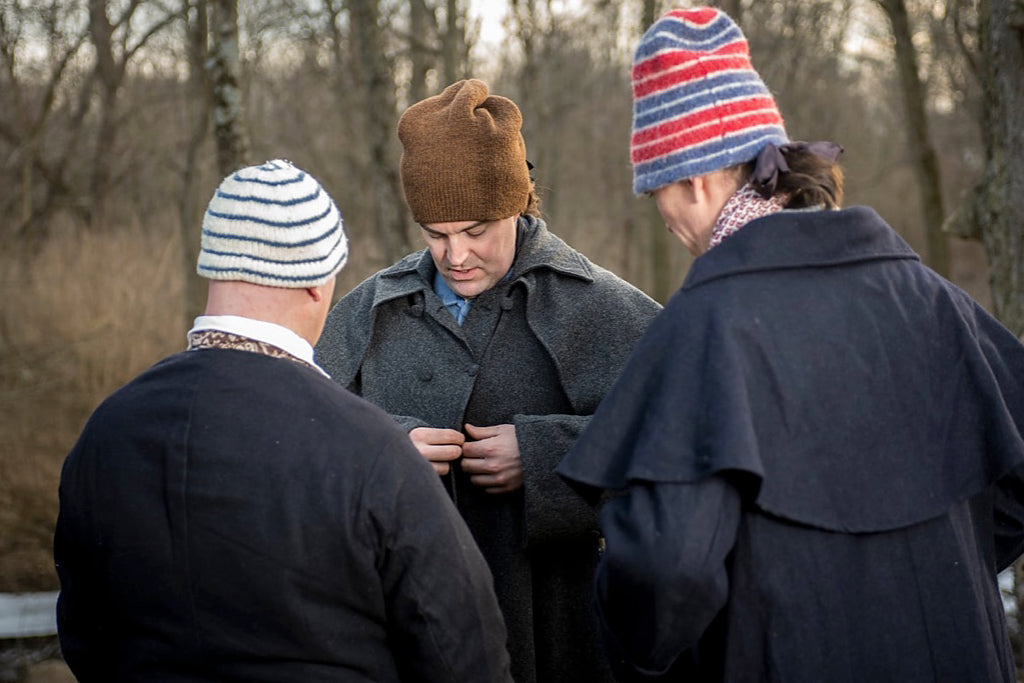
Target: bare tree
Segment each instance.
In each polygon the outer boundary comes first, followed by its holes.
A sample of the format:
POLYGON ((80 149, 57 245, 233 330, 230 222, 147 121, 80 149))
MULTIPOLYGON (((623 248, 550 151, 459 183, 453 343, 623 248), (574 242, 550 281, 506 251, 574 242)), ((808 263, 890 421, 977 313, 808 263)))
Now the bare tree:
POLYGON ((1024 206, 1020 203, 1024 193, 1024 77, 1024 2, 1020 0, 980 0, 980 44, 982 59, 983 120, 982 129, 987 161, 984 181, 985 200, 977 210, 982 223, 982 233, 991 268, 991 282, 995 314, 1019 337, 1024 338, 1024 206))
POLYGON ((115 17, 111 19, 107 14, 113 8, 107 0, 89 0, 89 33, 95 52, 95 71, 99 88, 99 121, 96 133, 96 152, 93 157, 93 166, 90 187, 91 202, 86 206, 87 218, 95 227, 105 218, 103 205, 115 180, 115 149, 118 143, 120 119, 118 96, 123 88, 129 64, 138 53, 152 38, 177 19, 175 12, 163 12, 149 19, 147 28, 133 27, 133 21, 139 18, 142 0, 130 0, 123 5, 117 4, 115 17))
POLYGON ((209 62, 213 115, 214 136, 216 144, 218 164, 221 176, 225 176, 249 163, 249 142, 244 118, 238 33, 238 21, 237 0, 210 0, 210 45, 209 62))
MULTIPOLYGON (((391 261, 396 260, 411 250, 412 246, 407 227, 407 214, 397 171, 398 159, 393 140, 397 126, 397 109, 394 78, 386 53, 386 42, 383 34, 379 0, 346 0, 349 20, 348 38, 353 52, 353 62, 368 115, 364 118, 366 139, 369 151, 369 167, 367 171, 371 180, 376 234, 380 237, 385 259, 391 261)), ((334 8, 334 0, 326 0, 325 4, 334 8)))
POLYGON ((1024 193, 1024 127, 1021 114, 1024 110, 1024 0, 978 0, 975 29, 965 28, 960 41, 974 64, 981 88, 980 125, 986 160, 983 178, 948 221, 947 229, 954 234, 982 239, 989 261, 994 314, 1013 332, 1024 340, 1024 206, 1020 203, 1024 193))
POLYGON ((441 34, 441 50, 444 85, 450 84, 465 77, 468 60, 469 44, 467 37, 467 2, 458 0, 445 0, 445 27, 441 34))
POLYGON ((640 22, 639 26, 641 36, 659 17, 659 7, 660 3, 656 0, 642 0, 640 12, 640 22))
MULTIPOLYGON (((678 284, 677 279, 672 271, 670 255, 674 247, 670 233, 666 230, 664 222, 654 202, 648 202, 642 207, 640 222, 649 236, 649 260, 651 271, 651 280, 647 290, 651 297, 663 303, 667 301, 678 284)), ((658 0, 643 0, 640 19, 641 33, 647 30, 658 18, 658 0)))
POLYGON ((209 56, 209 10, 206 0, 185 0, 183 30, 187 48, 188 68, 188 89, 191 94, 190 116, 192 120, 192 130, 185 147, 181 170, 181 186, 178 211, 185 285, 184 292, 184 320, 187 325, 204 310, 205 286, 195 269, 199 250, 200 231, 197 225, 201 210, 198 185, 200 150, 209 136, 212 107, 212 93, 206 67, 209 56))
MULTIPOLYGON (((76 9, 56 0, 43 7, 25 5, 19 0, 0 4, 0 88, 10 99, 0 118, 0 142, 8 148, 7 164, 17 165, 17 191, 4 193, 7 199, 0 207, 4 214, 14 219, 1 237, 19 239, 30 235, 39 242, 46 237, 46 219, 61 201, 74 194, 67 181, 66 165, 76 153, 83 135, 71 135, 60 153, 49 155, 45 142, 54 139, 62 108, 65 113, 62 130, 78 132, 88 101, 86 96, 76 99, 67 97, 71 90, 69 84, 76 71, 72 64, 78 57, 88 38, 88 28, 76 26, 73 17, 76 9), (35 31, 44 37, 45 57, 34 62, 27 57, 26 43, 35 31), (81 105, 78 116, 72 112, 76 103, 81 105)), ((83 79, 82 93, 91 91, 91 73, 83 79)))
POLYGON ((427 77, 430 71, 434 69, 437 61, 438 51, 434 44, 434 38, 437 33, 437 21, 434 13, 425 0, 410 0, 409 17, 409 34, 407 39, 409 54, 410 71, 409 98, 410 102, 418 102, 427 96, 427 77))
POLYGON ((947 277, 950 271, 948 235, 942 229, 945 213, 938 156, 930 139, 926 85, 920 79, 917 51, 913 39, 913 32, 905 0, 877 0, 889 19, 893 35, 897 69, 904 108, 906 133, 916 175, 926 235, 926 260, 933 269, 947 277))

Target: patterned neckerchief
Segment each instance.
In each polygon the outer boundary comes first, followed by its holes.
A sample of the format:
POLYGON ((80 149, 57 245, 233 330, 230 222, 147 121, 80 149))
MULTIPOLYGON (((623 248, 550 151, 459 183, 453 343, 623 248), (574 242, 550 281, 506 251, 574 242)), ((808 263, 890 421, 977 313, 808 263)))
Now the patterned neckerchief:
POLYGON ((776 213, 783 210, 783 200, 776 195, 766 200, 757 192, 751 184, 747 183, 730 197, 720 213, 712 232, 709 249, 721 243, 724 239, 755 219, 776 213))
POLYGON ((270 357, 288 359, 308 367, 314 367, 305 361, 272 344, 247 337, 218 330, 209 329, 192 332, 188 334, 188 351, 204 349, 222 349, 239 350, 262 354, 270 357))

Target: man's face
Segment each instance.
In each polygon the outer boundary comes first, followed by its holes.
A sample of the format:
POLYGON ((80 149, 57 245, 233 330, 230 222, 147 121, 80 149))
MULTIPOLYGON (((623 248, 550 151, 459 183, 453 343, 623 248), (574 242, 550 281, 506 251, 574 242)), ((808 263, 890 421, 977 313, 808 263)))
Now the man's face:
POLYGON ((508 218, 492 221, 465 221, 421 224, 425 240, 438 270, 451 289, 462 298, 472 298, 491 288, 501 280, 511 267, 515 254, 517 214, 508 218))

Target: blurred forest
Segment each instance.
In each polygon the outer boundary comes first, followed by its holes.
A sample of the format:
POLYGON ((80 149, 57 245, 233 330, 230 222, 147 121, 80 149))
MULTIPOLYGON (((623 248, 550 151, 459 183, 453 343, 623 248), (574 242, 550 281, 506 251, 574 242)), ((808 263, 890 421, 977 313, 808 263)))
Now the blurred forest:
MULTIPOLYGON (((341 208, 351 240, 351 259, 339 279, 338 295, 420 243, 400 195, 396 123, 403 108, 463 77, 481 78, 522 108, 527 148, 550 228, 584 253, 664 302, 684 278, 690 258, 669 236, 652 202, 632 196, 628 144, 631 121, 629 70, 632 48, 646 26, 674 3, 649 0, 240 0, 38 0, 0 0, 0 471, 0 592, 56 589, 50 554, 60 464, 88 415, 103 396, 161 357, 178 350, 206 292, 193 272, 202 214, 215 186, 232 168, 282 156, 320 178, 341 208)), ((966 289, 1019 335, 1024 335, 1024 218, 1016 205, 1024 194, 1024 66, 1021 62, 1024 0, 734 0, 716 3, 735 17, 749 37, 754 62, 777 98, 792 139, 833 140, 844 146, 848 204, 872 205, 938 270, 966 289)))

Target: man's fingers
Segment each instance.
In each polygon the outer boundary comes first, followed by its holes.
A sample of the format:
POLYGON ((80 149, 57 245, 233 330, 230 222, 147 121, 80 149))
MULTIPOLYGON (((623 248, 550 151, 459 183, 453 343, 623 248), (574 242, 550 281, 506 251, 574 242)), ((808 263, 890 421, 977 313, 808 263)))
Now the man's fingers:
POLYGON ((466 423, 465 428, 467 433, 471 438, 478 439, 483 439, 495 436, 499 434, 503 425, 497 425, 481 427, 466 423))
POLYGON ((493 460, 473 455, 465 451, 461 465, 462 469, 469 474, 478 475, 493 475, 496 471, 497 465, 493 460))
POLYGON ((514 490, 509 481, 508 477, 501 475, 482 474, 480 475, 474 475, 470 477, 471 483, 476 486, 484 488, 487 493, 504 493, 514 490))
POLYGON ((493 449, 491 443, 484 441, 471 441, 463 445, 461 451, 467 458, 480 459, 485 459, 493 449))
POLYGON ((432 462, 448 462, 458 459, 462 454, 462 448, 456 445, 427 445, 420 448, 421 454, 428 460, 432 462))
POLYGON ((439 445, 460 445, 464 443, 466 437, 460 432, 453 429, 448 429, 424 427, 413 428, 409 433, 410 437, 416 444, 439 445))

